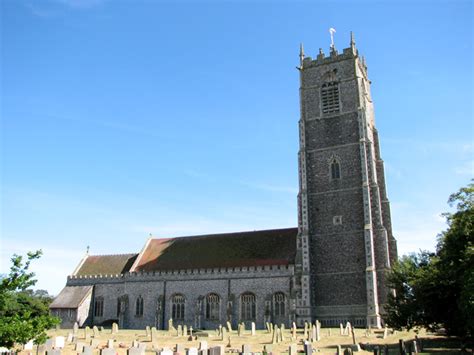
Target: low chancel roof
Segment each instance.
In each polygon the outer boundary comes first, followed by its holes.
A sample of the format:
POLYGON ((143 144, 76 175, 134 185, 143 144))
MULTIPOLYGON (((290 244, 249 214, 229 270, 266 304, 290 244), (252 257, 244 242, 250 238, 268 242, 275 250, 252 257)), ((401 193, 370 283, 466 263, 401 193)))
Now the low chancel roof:
POLYGON ((83 301, 92 291, 92 286, 65 286, 60 293, 53 301, 48 308, 78 308, 83 301))
POLYGON ((128 272, 145 272, 210 268, 216 268, 294 264, 296 252, 296 244, 297 228, 279 229, 195 236, 173 238, 149 239, 140 254, 85 256, 74 275, 78 276, 91 275, 109 275, 122 274, 128 272))

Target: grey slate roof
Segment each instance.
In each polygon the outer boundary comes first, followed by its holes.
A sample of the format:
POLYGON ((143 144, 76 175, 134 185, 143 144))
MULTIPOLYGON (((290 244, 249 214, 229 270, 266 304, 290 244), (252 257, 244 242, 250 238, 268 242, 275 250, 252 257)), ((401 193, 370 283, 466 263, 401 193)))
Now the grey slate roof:
POLYGON ((66 286, 52 302, 49 307, 50 309, 57 308, 78 308, 83 301, 89 294, 92 290, 92 286, 66 286))

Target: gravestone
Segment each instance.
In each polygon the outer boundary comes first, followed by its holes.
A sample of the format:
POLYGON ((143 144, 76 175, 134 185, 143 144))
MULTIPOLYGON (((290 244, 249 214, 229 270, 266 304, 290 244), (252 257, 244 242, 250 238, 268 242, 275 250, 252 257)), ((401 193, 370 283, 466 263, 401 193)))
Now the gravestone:
POLYGON ((29 350, 33 350, 33 340, 28 341, 26 344, 23 345, 23 350, 27 351, 29 350))
POLYGON ((54 338, 53 347, 56 349, 60 349, 64 348, 65 344, 65 338, 62 336, 57 336, 54 338))
POLYGON ((146 353, 143 351, 144 350, 137 347, 132 347, 128 349, 127 350, 127 355, 143 355, 146 353))
POLYGON ((343 353, 341 345, 337 345, 336 351, 336 355, 343 355, 343 353))
POLYGON ((386 325, 384 328, 384 330, 383 337, 381 338, 386 339, 388 336, 388 329, 386 325))
POLYGON ((296 324, 294 321, 292 324, 292 339, 295 340, 296 340, 297 336, 297 329, 296 324))
POLYGON ((186 355, 198 355, 198 349, 193 347, 189 348, 186 352, 186 355))
POLYGON ((207 341, 200 341, 199 346, 199 350, 206 350, 207 352, 208 348, 208 344, 207 341))
POLYGON ((93 351, 92 347, 88 346, 83 346, 82 353, 84 355, 93 355, 93 351))
POLYGON ((290 344, 289 347, 289 355, 297 355, 297 345, 295 344, 290 344))
POLYGON ((98 339, 93 339, 90 341, 90 345, 92 349, 96 349, 98 348, 100 344, 100 340, 98 339))
POLYGON ((231 348, 232 346, 231 341, 231 337, 229 335, 228 339, 228 342, 226 346, 226 347, 231 348))
POLYGON ((305 355, 312 355, 312 346, 310 342, 305 342, 304 345, 304 349, 305 355))
POLYGON ((317 319, 316 321, 315 327, 316 329, 316 341, 320 341, 321 337, 320 330, 321 332, 321 324, 317 319))
POLYGON ((350 322, 348 322, 347 321, 346 326, 344 331, 345 335, 350 336, 352 333, 352 327, 350 322))
POLYGON ((117 334, 119 330, 118 324, 114 322, 112 325, 112 328, 111 333, 113 334, 117 334))
POLYGON ((188 328, 187 325, 184 325, 183 328, 183 336, 187 336, 188 332, 188 328))
POLYGON ((84 329, 84 337, 86 342, 88 342, 90 339, 90 327, 88 326, 87 325, 84 329))
POLYGON ((243 344, 242 347, 242 355, 252 355, 251 346, 248 344, 243 344))
POLYGON ((103 332, 104 331, 104 327, 102 326, 99 327, 100 332, 103 332))
POLYGON ((209 350, 209 355, 224 355, 225 351, 223 346, 222 345, 218 345, 218 346, 211 347, 209 350))
POLYGON ((274 344, 278 343, 279 339, 278 341, 278 336, 277 332, 278 328, 276 325, 273 329, 272 342, 272 344, 274 344))
POLYGON ((179 337, 183 335, 182 325, 178 325, 177 330, 177 336, 179 337))
POLYGON ((271 344, 265 344, 264 347, 264 351, 268 353, 272 353, 273 347, 271 344))
POLYGON ((237 328, 237 332, 239 337, 241 336, 242 332, 242 324, 239 324, 237 328))
POLYGON ((230 322, 228 321, 226 322, 227 328, 227 329, 230 333, 232 330, 232 326, 230 322))
POLYGON ((286 330, 285 325, 286 324, 282 323, 280 324, 280 328, 282 332, 286 330))
POLYGON ((77 322, 75 322, 73 326, 73 335, 76 336, 78 332, 79 326, 77 322))
POLYGON ((221 334, 222 330, 222 326, 223 325, 219 324, 219 328, 217 330, 219 337, 221 334))
POLYGON ((277 335, 280 342, 283 342, 283 334, 282 330, 277 328, 277 335))
POLYGON ((46 351, 51 350, 53 349, 54 345, 54 339, 52 338, 50 338, 46 340, 45 345, 44 343, 45 349, 46 351))
POLYGON ((317 338, 317 331, 316 327, 312 327, 311 330, 311 337, 310 341, 313 342, 318 341, 316 340, 317 338))
POLYGON ((151 334, 150 333, 151 329, 150 331, 150 326, 146 326, 145 330, 146 334, 146 336, 145 334, 146 338, 149 338, 151 334))
POLYGON ((254 336, 256 335, 256 327, 255 322, 252 322, 251 325, 251 335, 254 336))
POLYGON ((154 327, 152 327, 150 332, 151 336, 151 341, 152 343, 156 342, 158 338, 158 334, 156 328, 154 327))
POLYGON ((112 348, 113 350, 114 346, 114 339, 108 339, 107 344, 107 348, 112 348))
POLYGON ((303 339, 305 342, 308 338, 308 324, 306 321, 304 324, 304 332, 303 339))
POLYGON ((80 353, 82 352, 85 345, 85 344, 81 342, 77 342, 75 346, 75 351, 80 353))
POLYGON ((341 336, 344 335, 344 328, 342 323, 340 323, 340 334, 341 336))
POLYGON ((176 344, 176 351, 177 353, 184 354, 185 350, 184 345, 180 344, 176 344))
POLYGON ((72 333, 68 333, 66 340, 69 344, 70 343, 73 341, 74 337, 72 333))
POLYGON ((61 355, 62 351, 61 353, 61 349, 54 349, 46 351, 46 354, 49 355, 61 355))
POLYGON ((100 337, 100 335, 99 330, 97 326, 93 326, 93 334, 94 338, 96 338, 100 337))
POLYGON ((331 328, 328 328, 327 336, 330 337, 331 337, 331 328))
POLYGON ((221 336, 221 341, 225 341, 227 337, 227 330, 224 326, 222 329, 221 336))
POLYGON ((130 347, 138 347, 139 343, 137 340, 133 340, 132 342, 132 346, 130 347))
POLYGON ((101 349, 100 354, 103 355, 116 355, 116 350, 112 348, 103 348, 105 349, 101 349))
POLYGON ((173 351, 168 348, 164 348, 158 353, 161 355, 173 355, 173 351))

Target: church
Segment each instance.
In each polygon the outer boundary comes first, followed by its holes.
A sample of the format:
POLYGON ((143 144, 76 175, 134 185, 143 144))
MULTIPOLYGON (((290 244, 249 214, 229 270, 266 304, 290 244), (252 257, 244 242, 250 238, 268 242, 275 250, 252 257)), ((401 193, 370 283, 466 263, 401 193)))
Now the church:
POLYGON ((80 325, 109 325, 116 321, 121 328, 138 329, 153 325, 158 329, 167 329, 169 318, 176 325, 183 324, 199 329, 214 329, 228 321, 233 325, 254 322, 258 328, 264 328, 266 322, 290 326, 294 321, 299 326, 317 319, 324 326, 335 326, 347 321, 358 327, 381 327, 384 308, 389 291, 386 282, 386 274, 397 257, 397 245, 392 233, 389 201, 387 197, 384 170, 365 60, 358 53, 352 33, 349 45, 340 54, 332 43, 328 55, 320 49, 315 59, 305 55, 301 45, 298 70, 300 81, 299 149, 298 154, 299 182, 297 227, 292 228, 168 238, 150 238, 139 253, 115 255, 85 255, 67 279, 66 285, 50 306, 52 314, 61 317, 63 327, 71 327, 76 321, 80 325))

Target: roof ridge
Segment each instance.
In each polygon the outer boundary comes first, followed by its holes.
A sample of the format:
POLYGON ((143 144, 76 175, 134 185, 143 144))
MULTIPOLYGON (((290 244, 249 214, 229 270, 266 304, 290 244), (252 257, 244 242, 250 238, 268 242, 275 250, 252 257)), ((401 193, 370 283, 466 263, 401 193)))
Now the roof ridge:
POLYGON ((298 227, 287 227, 289 228, 267 229, 249 231, 229 232, 217 233, 207 234, 189 235, 185 235, 174 237, 161 237, 163 238, 158 237, 154 237, 151 239, 156 240, 170 240, 182 238, 192 238, 209 237, 213 236, 232 235, 250 234, 253 233, 269 232, 278 231, 286 231, 294 229, 298 229, 298 227))
POLYGON ((138 255, 138 253, 121 253, 117 254, 102 254, 88 255, 89 257, 102 256, 131 256, 138 255))

